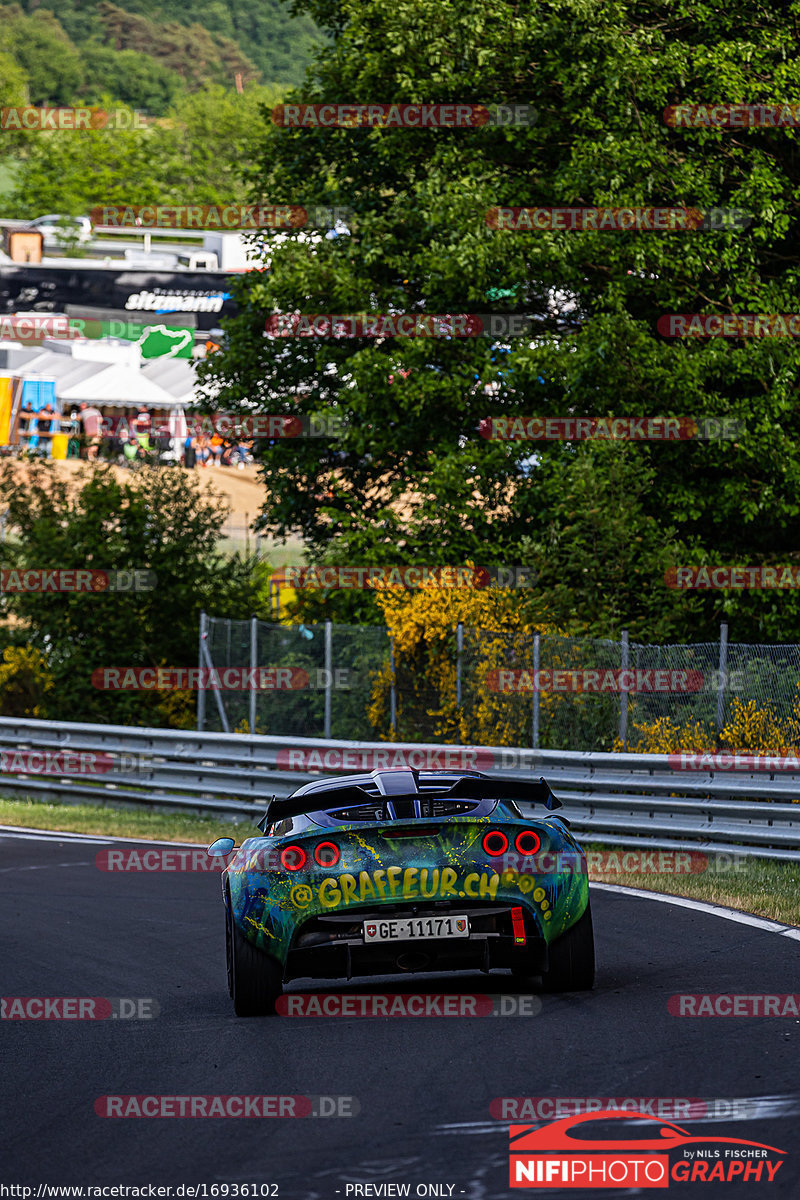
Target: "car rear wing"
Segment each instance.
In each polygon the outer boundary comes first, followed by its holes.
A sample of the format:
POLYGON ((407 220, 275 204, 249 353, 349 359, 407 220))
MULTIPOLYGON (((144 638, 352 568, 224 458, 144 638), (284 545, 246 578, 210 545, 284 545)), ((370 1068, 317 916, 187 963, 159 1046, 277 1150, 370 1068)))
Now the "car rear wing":
POLYGON ((417 799, 424 805, 424 800, 472 799, 476 801, 487 800, 505 800, 517 803, 539 804, 552 811, 562 807, 562 802, 556 798, 546 780, 513 780, 463 776, 450 788, 440 792, 427 788, 423 791, 377 797, 358 785, 333 788, 285 798, 272 797, 257 827, 265 833, 268 826, 279 820, 316 811, 328 811, 355 804, 373 803, 377 800, 417 799))

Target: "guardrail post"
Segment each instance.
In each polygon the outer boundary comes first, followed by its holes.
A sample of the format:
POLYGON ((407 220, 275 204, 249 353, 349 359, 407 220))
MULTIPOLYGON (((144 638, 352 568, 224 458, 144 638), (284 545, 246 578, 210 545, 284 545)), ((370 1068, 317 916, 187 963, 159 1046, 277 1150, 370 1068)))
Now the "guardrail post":
POLYGON ((457 625, 457 648, 456 671, 456 702, 459 707, 462 702, 462 665, 463 643, 463 622, 459 621, 457 625))
POLYGON ((536 632, 534 636, 533 655, 533 661, 534 681, 532 707, 532 749, 539 749, 540 701, 539 680, 540 662, 540 634, 536 632))
MULTIPOLYGON (((620 697, 619 738, 625 750, 627 747, 628 699, 628 691, 620 688, 620 697)), ((629 666, 629 642, 627 630, 621 630, 621 671, 627 671, 629 666)))
POLYGON ((725 621, 720 624, 720 642, 716 724, 718 736, 724 725, 724 707, 727 666, 728 636, 728 625, 725 621))
POLYGON ((205 723, 205 703, 206 701, 205 690, 202 686, 203 654, 203 644, 204 640, 207 635, 206 629, 207 619, 205 612, 201 610, 200 617, 199 646, 198 653, 198 664, 200 672, 200 685, 198 689, 197 710, 197 727, 198 731, 203 731, 205 723))
POLYGON ((331 736, 331 709, 333 676, 332 655, 332 621, 328 618, 325 622, 324 648, 325 670, 324 722, 324 737, 329 740, 331 736))
POLYGON ((251 734, 256 733, 257 709, 257 703, 258 693, 254 684, 258 669, 258 621, 254 613, 251 617, 250 658, 250 682, 249 719, 249 730, 251 734))

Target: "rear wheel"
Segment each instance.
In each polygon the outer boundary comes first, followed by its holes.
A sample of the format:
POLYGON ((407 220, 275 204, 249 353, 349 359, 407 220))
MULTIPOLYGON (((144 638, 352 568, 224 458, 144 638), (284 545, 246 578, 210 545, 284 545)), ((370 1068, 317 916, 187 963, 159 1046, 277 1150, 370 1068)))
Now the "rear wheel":
POLYGON ((594 986, 595 964, 593 929, 589 904, 578 921, 564 934, 549 946, 549 968, 542 976, 543 992, 553 992, 589 990, 594 986))
POLYGON ((242 1017, 262 1016, 274 1013, 276 999, 282 992, 282 972, 280 966, 243 937, 229 910, 228 916, 229 972, 229 985, 236 1015, 242 1017))
POLYGON ((226 898, 226 964, 227 980, 229 995, 233 998, 232 950, 232 917, 229 907, 229 903, 226 898))

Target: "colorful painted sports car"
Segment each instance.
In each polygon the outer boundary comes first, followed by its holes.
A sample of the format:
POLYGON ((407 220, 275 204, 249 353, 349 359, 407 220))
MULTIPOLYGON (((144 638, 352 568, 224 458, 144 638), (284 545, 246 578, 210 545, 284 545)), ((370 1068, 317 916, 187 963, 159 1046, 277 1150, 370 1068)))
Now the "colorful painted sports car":
MULTIPOLYGON (((303 785, 287 798, 272 799, 259 826, 264 836, 246 839, 222 872, 229 988, 238 1016, 271 1013, 286 981, 300 977, 332 979, 426 971, 510 969, 523 987, 532 988, 540 975, 544 991, 589 990, 594 982, 594 947, 585 856, 556 810, 562 806, 544 780, 519 781, 492 777, 476 771, 399 770, 321 779, 303 785), (525 816, 517 805, 542 806, 542 815, 525 816)), ((208 848, 211 855, 231 855, 235 842, 224 837, 208 848)))

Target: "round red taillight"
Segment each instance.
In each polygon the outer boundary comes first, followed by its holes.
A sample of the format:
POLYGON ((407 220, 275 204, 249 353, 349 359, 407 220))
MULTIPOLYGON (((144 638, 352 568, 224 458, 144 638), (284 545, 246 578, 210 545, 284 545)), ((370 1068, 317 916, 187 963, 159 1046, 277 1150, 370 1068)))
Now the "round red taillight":
POLYGON ((484 851, 491 857, 497 857, 503 855, 506 851, 508 847, 508 839, 502 831, 496 830, 491 830, 484 835, 482 842, 484 851))
POLYGON ((525 856, 534 854, 541 848, 541 840, 537 833, 527 830, 519 833, 516 838, 515 843, 516 848, 519 853, 525 856))
POLYGON ((314 851, 314 857, 316 861, 321 867, 328 868, 335 866, 338 862, 340 857, 340 853, 339 849, 334 843, 326 841, 318 844, 314 851))
POLYGON ((282 849, 280 855, 281 864, 286 871, 296 871, 301 869, 305 865, 307 856, 305 851, 302 847, 295 845, 290 845, 282 849))

